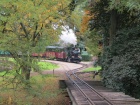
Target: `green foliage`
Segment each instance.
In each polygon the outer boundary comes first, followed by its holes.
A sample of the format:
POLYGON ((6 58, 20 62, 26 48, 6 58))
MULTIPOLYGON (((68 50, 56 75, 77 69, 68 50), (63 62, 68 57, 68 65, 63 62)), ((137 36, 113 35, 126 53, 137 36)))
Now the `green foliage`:
POLYGON ((140 97, 140 78, 139 74, 140 67, 139 63, 140 59, 140 50, 139 45, 140 47, 140 41, 139 37, 140 33, 140 26, 139 28, 140 20, 140 1, 138 0, 90 0, 90 7, 88 4, 87 8, 91 11, 89 12, 92 13, 93 17, 94 18, 89 21, 89 29, 85 35, 83 39, 86 39, 86 42, 91 51, 97 56, 99 52, 103 52, 100 54, 102 59, 99 59, 98 64, 99 62, 102 67, 102 79, 106 86, 120 91, 120 90, 125 92, 126 93, 136 97, 140 97), (101 41, 103 44, 103 50, 96 49, 98 48, 98 41, 101 41))
MULTIPOLYGON (((25 85, 30 83, 30 81, 23 79, 22 74, 22 70, 20 69, 16 69, 21 67, 20 66, 19 63, 23 60, 19 61, 21 60, 17 60, 20 62, 17 63, 14 59, 10 58, 9 60, 9 58, 7 59, 3 57, 3 58, 0 59, 1 60, 1 64, 2 63, 6 62, 5 66, 2 64, 0 68, 0 89, 11 89, 11 88, 15 90, 20 89, 18 88, 23 88, 23 87, 28 88, 30 88, 25 85)), ((36 62, 36 59, 35 61, 31 63, 27 63, 30 64, 32 68, 31 67, 31 71, 40 73, 41 74, 42 74, 42 70, 52 70, 58 67, 57 65, 47 62, 41 62, 43 61, 36 62)))
POLYGON ((110 4, 109 8, 111 9, 115 9, 114 8, 121 12, 122 12, 126 9, 129 11, 133 11, 133 13, 137 13, 135 12, 140 10, 140 1, 138 0, 110 0, 110 4), (132 10, 137 10, 135 11, 132 10))
POLYGON ((46 103, 53 104, 53 105, 57 105, 59 103, 60 105, 64 105, 61 103, 65 103, 64 101, 64 97, 61 96, 62 90, 59 89, 59 82, 58 78, 54 78, 52 75, 48 75, 49 74, 45 75, 38 75, 31 77, 30 81, 31 87, 29 88, 23 89, 25 88, 20 87, 17 89, 11 90, 13 89, 2 89, 0 86, 0 104, 3 105, 21 105, 32 105, 30 104, 39 105, 46 105, 46 103))
POLYGON ((139 65, 140 59, 140 39, 139 34, 140 36, 140 27, 138 26, 139 27, 135 27, 128 30, 129 29, 120 30, 122 31, 118 32, 117 37, 114 43, 111 47, 112 47, 110 51, 110 48, 106 48, 106 53, 104 53, 102 64, 102 75, 103 81, 107 87, 113 88, 120 91, 120 90, 125 92, 127 94, 131 95, 135 97, 140 97, 140 63, 139 65))
POLYGON ((84 14, 84 9, 86 5, 87 1, 81 0, 76 0, 79 2, 76 2, 77 5, 72 12, 70 16, 70 22, 69 20, 70 26, 73 25, 72 29, 74 26, 76 28, 75 31, 79 31, 81 27, 81 25, 82 19, 85 13, 84 14))
POLYGON ((88 55, 81 55, 82 59, 82 61, 91 61, 91 57, 88 53, 88 55))
POLYGON ((74 11, 76 7, 80 5, 84 2, 86 1, 84 0, 71 0, 71 4, 70 2, 69 7, 70 11, 74 11))
POLYGON ((102 41, 102 37, 101 33, 97 32, 95 31, 97 30, 91 30, 93 31, 88 31, 85 33, 85 37, 83 38, 85 38, 86 46, 88 47, 87 50, 92 54, 95 56, 97 56, 102 50, 102 46, 100 49, 99 42, 101 39, 102 41))
POLYGON ((81 53, 82 61, 90 61, 92 57, 91 56, 87 51, 82 51, 81 53))
POLYGON ((30 79, 30 72, 32 68, 36 68, 37 61, 31 57, 32 53, 34 52, 38 52, 43 51, 47 45, 48 45, 57 41, 60 34, 61 28, 61 26, 67 17, 66 14, 69 13, 68 6, 70 2, 69 0, 52 0, 54 1, 46 0, 1 0, 0 5, 0 39, 1 37, 0 44, 1 48, 0 50, 7 51, 9 52, 16 62, 14 66, 14 70, 16 70, 16 74, 17 73, 14 78, 21 79, 22 82, 30 79), (20 71, 22 75, 19 75, 20 71))
MULTIPOLYGON (((56 68, 58 68, 58 66, 54 64, 47 62, 39 61, 37 64, 36 68, 32 70, 36 71, 35 72, 39 70, 39 71, 48 70, 52 70, 56 68), (35 69, 40 68, 37 70, 35 69)), ((7 78, 10 76, 12 76, 16 75, 16 70, 13 69, 15 68, 9 68, 9 71, 8 68, 7 69, 5 68, 0 68, 0 77, 7 78)), ((8 66, 9 63, 9 66, 13 66, 11 65, 16 63, 14 59, 11 58, 6 61, 7 62, 7 68, 8 66)), ((21 74, 21 71, 18 73, 21 74)), ((5 61, 0 61, 3 62, 5 61)))
POLYGON ((83 13, 82 9, 82 5, 78 5, 72 13, 70 19, 70 21, 71 25, 75 25, 73 26, 78 30, 74 30, 76 31, 80 30, 81 24, 83 13))
POLYGON ((109 5, 109 4, 108 0, 100 0, 99 2, 93 1, 95 5, 94 5, 91 7, 90 8, 91 12, 94 16, 92 21, 91 22, 90 26, 90 30, 97 29, 97 31, 106 31, 107 28, 108 30, 110 23, 109 24, 110 20, 110 11, 107 10, 107 9, 109 5))

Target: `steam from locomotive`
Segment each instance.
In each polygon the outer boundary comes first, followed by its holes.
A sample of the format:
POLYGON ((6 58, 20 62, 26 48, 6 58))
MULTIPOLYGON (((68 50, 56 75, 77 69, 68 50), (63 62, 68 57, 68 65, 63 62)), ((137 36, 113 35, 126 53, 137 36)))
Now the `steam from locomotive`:
POLYGON ((63 27, 64 31, 62 31, 62 34, 60 36, 60 41, 64 41, 62 42, 72 44, 76 45, 77 43, 77 39, 75 34, 74 31, 67 26, 63 27))

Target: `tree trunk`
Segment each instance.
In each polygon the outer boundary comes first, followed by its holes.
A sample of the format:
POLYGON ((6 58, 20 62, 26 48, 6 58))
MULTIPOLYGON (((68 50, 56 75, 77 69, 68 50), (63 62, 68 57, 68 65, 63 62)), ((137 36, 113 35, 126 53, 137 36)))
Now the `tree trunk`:
POLYGON ((23 64, 22 69, 22 73, 23 79, 28 81, 29 79, 30 81, 30 76, 31 68, 30 64, 32 61, 29 55, 24 56, 24 59, 22 59, 23 61, 23 62, 22 66, 23 64))
POLYGON ((28 67, 27 67, 26 71, 27 69, 25 77, 26 80, 30 80, 30 73, 31 69, 32 68, 28 67))
POLYGON ((109 32, 110 32, 109 45, 113 45, 112 44, 114 41, 116 35, 116 31, 117 19, 117 11, 116 10, 112 10, 111 13, 110 21, 111 23, 109 32))
POLYGON ((22 73, 23 79, 28 80, 30 80, 30 74, 31 68, 27 66, 23 66, 22 71, 22 73))

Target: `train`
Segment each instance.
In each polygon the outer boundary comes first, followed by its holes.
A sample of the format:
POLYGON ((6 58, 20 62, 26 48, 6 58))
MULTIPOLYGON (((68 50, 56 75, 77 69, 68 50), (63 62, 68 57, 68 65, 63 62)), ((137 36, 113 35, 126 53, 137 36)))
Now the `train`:
POLYGON ((69 62, 74 62, 78 63, 81 62, 82 59, 81 54, 80 48, 76 47, 68 47, 54 46, 47 46, 45 52, 41 53, 33 53, 32 56, 35 57, 40 57, 48 59, 53 59, 69 62))
MULTIPOLYGON (((59 60, 69 62, 74 62, 78 63, 82 61, 88 61, 92 58, 91 57, 86 50, 87 49, 83 46, 81 47, 77 45, 78 46, 71 45, 68 47, 64 47, 56 45, 51 45, 53 46, 46 46, 44 51, 39 53, 33 52, 32 54, 31 52, 31 57, 41 57, 46 59, 59 60)), ((4 51, 0 50, 0 56, 11 56, 11 55, 8 51, 4 51)), ((21 55, 23 54, 19 53, 19 57, 21 57, 21 55)))

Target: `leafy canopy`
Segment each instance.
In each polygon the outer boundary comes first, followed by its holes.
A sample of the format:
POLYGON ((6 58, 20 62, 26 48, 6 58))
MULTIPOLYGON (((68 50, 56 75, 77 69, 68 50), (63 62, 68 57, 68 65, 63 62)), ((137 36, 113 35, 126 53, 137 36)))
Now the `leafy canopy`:
POLYGON ((53 1, 47 0, 5 0, 7 1, 3 0, 0 3, 0 30, 1 38, 9 38, 7 39, 6 39, 10 46, 11 43, 15 45, 18 43, 22 45, 24 48, 24 44, 26 44, 32 46, 36 46, 37 41, 41 38, 51 42, 56 41, 60 32, 59 26, 61 25, 65 18, 65 16, 66 8, 69 2, 66 0, 61 1, 59 0, 51 0, 53 1), (55 40, 51 40, 52 38, 55 40))
POLYGON ((69 9, 68 6, 70 2, 69 0, 19 0, 1 0, 0 5, 0 46, 1 46, 0 50, 4 50, 8 51, 15 60, 16 64, 14 65, 14 69, 17 73, 14 79, 16 78, 22 80, 22 82, 25 80, 29 80, 30 76, 30 72, 32 68, 36 69, 36 60, 31 57, 30 55, 37 50, 41 51, 43 48, 45 51, 45 46, 49 45, 57 41, 59 35, 61 31, 61 27, 67 17, 66 13, 69 13, 69 9), (21 71, 21 75, 19 75, 20 70, 21 71))

